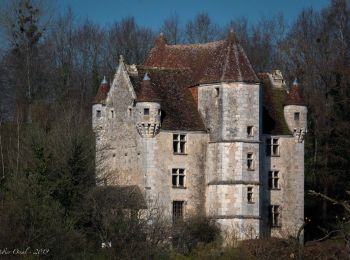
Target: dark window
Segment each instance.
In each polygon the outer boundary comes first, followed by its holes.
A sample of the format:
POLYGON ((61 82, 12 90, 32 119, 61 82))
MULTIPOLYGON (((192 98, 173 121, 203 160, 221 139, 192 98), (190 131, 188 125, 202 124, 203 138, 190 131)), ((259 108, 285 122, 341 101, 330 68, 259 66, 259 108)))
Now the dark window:
POLYGON ((114 111, 113 110, 109 111, 111 112, 111 118, 114 118, 114 111))
POLYGON ((294 120, 297 121, 298 121, 300 117, 300 113, 299 112, 295 112, 294 115, 294 120))
POLYGON ((219 97, 220 93, 220 90, 217 86, 215 89, 215 96, 218 97, 219 97))
POLYGON ((247 126, 247 136, 249 137, 253 137, 254 133, 253 130, 253 126, 247 126))
POLYGON ((172 183, 173 187, 185 187, 185 170, 183 169, 172 169, 172 183))
POLYGON ((281 188, 279 186, 279 171, 269 171, 269 177, 268 175, 269 185, 269 189, 277 189, 281 188))
POLYGON ((149 115, 150 111, 149 108, 144 108, 144 115, 147 115, 145 116, 149 115))
POLYGON ((249 170, 253 170, 254 168, 254 162, 253 153, 248 153, 247 156, 247 169, 249 170))
POLYGON ((279 139, 277 138, 269 138, 267 139, 266 140, 266 155, 269 156, 279 156, 279 139))
POLYGON ((96 117, 99 117, 97 118, 101 117, 101 110, 96 110, 96 117))
POLYGON ((186 152, 186 134, 173 134, 173 152, 179 154, 185 154, 186 152))
POLYGON ((173 221, 179 221, 183 219, 183 209, 184 201, 173 201, 173 221))
POLYGON ((281 221, 280 206, 278 205, 270 205, 268 211, 269 209, 269 223, 271 227, 280 227, 281 225, 281 221))
POLYGON ((247 199, 248 203, 254 203, 253 200, 253 187, 247 187, 247 199))

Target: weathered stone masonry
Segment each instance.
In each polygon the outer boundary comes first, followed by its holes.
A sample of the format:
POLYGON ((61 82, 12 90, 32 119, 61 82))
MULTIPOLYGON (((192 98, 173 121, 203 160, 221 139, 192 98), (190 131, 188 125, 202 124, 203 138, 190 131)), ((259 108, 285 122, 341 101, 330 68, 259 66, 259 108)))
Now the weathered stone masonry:
POLYGON ((190 45, 167 45, 164 36, 158 38, 143 66, 128 65, 121 59, 115 76, 110 88, 106 81, 102 82, 93 106, 93 126, 96 136, 96 172, 99 185, 116 186, 128 186, 137 185, 141 189, 149 207, 157 207, 169 218, 183 218, 197 214, 205 215, 217 221, 224 233, 229 234, 233 232, 242 239, 268 235, 277 236, 294 235, 303 222, 304 194, 304 135, 307 130, 307 109, 303 101, 300 88, 296 81, 288 90, 280 71, 256 75, 234 34, 230 33, 226 40, 211 43, 190 45))

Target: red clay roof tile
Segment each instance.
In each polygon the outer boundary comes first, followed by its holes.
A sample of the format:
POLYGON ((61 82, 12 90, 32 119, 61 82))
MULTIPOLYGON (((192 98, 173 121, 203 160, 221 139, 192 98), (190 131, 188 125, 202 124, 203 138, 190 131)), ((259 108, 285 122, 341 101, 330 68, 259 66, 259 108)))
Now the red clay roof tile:
POLYGON ((104 103, 107 97, 109 90, 109 84, 106 82, 102 83, 101 84, 94 99, 94 102, 95 104, 104 103))
POLYGON ((232 32, 231 32, 226 40, 219 41, 201 44, 175 45, 167 45, 164 37, 160 36, 156 41, 155 47, 151 51, 145 62, 145 66, 172 68, 187 68, 191 70, 196 85, 197 84, 201 84, 221 82, 249 82, 258 83, 259 81, 243 49, 232 32))

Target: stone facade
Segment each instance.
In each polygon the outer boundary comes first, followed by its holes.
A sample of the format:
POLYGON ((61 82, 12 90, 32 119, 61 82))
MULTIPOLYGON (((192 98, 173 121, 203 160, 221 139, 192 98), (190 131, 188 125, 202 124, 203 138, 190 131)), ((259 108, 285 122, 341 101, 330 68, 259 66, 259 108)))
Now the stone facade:
POLYGON ((149 207, 158 208, 167 218, 185 218, 192 215, 205 215, 217 221, 223 232, 234 235, 242 239, 263 236, 282 236, 295 235, 303 221, 304 201, 304 135, 307 129, 307 108, 302 102, 299 86, 292 87, 288 93, 281 73, 261 74, 258 79, 237 40, 231 33, 226 41, 201 45, 169 46, 163 38, 157 40, 156 46, 151 52, 145 66, 127 66, 121 58, 114 80, 109 89, 101 85, 92 110, 92 122, 96 137, 96 172, 99 185, 137 185, 141 189, 149 207), (181 51, 185 53, 189 48, 192 53, 199 52, 191 60, 200 59, 207 54, 203 50, 213 53, 218 52, 218 57, 226 57, 222 72, 210 72, 204 67, 198 70, 198 66, 188 71, 186 62, 167 64, 175 52, 181 51), (222 45, 229 49, 227 53, 219 53, 222 45), (160 53, 162 61, 158 63, 160 53))

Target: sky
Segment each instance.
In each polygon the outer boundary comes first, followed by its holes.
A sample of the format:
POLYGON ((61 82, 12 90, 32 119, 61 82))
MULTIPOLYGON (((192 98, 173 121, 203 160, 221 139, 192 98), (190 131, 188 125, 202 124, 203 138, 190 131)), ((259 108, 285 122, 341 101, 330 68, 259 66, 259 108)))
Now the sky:
POLYGON ((176 14, 180 17, 181 22, 185 23, 197 14, 203 12, 208 13, 214 22, 220 25, 226 25, 230 20, 243 17, 248 18, 248 22, 254 24, 262 17, 268 17, 277 13, 283 13, 287 22, 292 22, 303 8, 312 7, 318 10, 328 5, 330 0, 58 0, 59 9, 63 12, 69 5, 80 20, 88 18, 102 26, 109 25, 128 16, 134 16, 138 24, 143 26, 150 27, 155 30, 159 29, 163 21, 171 15, 176 14))

